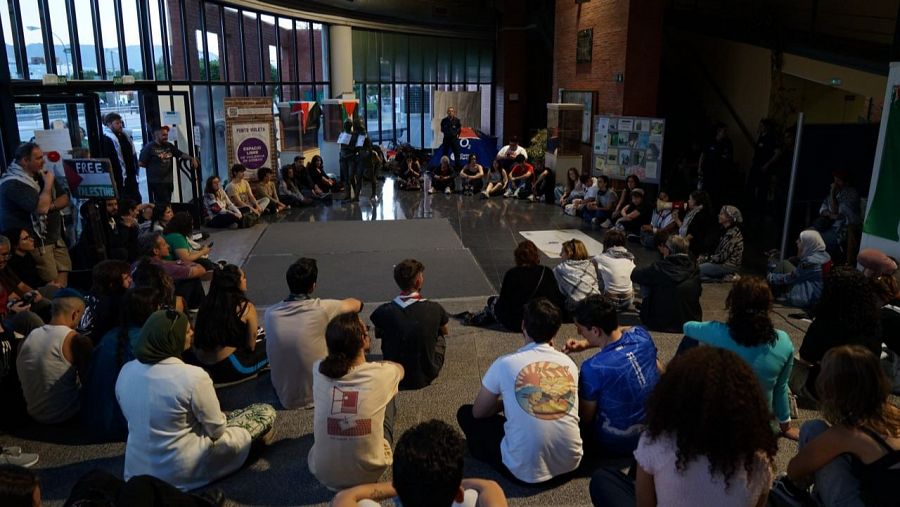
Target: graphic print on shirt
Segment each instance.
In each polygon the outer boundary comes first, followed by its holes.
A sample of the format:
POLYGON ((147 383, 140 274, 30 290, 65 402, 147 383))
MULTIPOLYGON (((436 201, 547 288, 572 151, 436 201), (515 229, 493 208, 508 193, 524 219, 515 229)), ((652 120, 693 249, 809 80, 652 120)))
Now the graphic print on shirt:
POLYGON ((548 361, 539 361, 529 364, 520 370, 516 377, 515 386, 516 399, 523 410, 531 416, 544 420, 553 420, 561 418, 573 410, 575 406, 577 393, 575 379, 567 367, 548 361))
POLYGON ((359 437, 368 435, 372 433, 371 418, 357 419, 359 400, 359 391, 332 387, 332 393, 331 416, 327 418, 327 432, 328 436, 347 437, 359 437))

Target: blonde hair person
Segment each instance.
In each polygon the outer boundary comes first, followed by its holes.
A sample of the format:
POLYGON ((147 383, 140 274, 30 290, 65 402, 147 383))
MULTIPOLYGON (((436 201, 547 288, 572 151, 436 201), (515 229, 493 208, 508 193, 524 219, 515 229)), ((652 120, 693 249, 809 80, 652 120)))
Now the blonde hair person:
POLYGON ((599 283, 596 269, 583 242, 574 238, 563 243, 560 254, 563 261, 553 269, 560 291, 565 297, 566 310, 571 313, 580 301, 588 296, 600 294, 599 283))

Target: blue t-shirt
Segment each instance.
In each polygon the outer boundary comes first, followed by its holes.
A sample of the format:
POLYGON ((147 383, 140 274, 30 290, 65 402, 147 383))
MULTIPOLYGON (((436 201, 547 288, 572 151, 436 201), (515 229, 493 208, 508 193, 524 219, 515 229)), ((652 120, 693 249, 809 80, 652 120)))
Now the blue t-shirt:
POLYGON ((121 363, 117 362, 118 348, 118 339, 121 328, 116 326, 105 334, 93 351, 87 377, 83 381, 81 418, 84 426, 93 437, 107 441, 124 441, 128 433, 127 422, 122 413, 115 395, 115 386, 121 366, 134 358, 133 349, 142 328, 131 325, 128 329, 128 343, 121 352, 121 363))
POLYGON ((608 345, 582 364, 579 385, 579 398, 597 403, 597 412, 593 422, 596 440, 604 450, 616 453, 630 453, 636 448, 646 417, 644 403, 660 378, 657 368, 657 349, 646 329, 637 326, 626 330, 618 341, 608 345))

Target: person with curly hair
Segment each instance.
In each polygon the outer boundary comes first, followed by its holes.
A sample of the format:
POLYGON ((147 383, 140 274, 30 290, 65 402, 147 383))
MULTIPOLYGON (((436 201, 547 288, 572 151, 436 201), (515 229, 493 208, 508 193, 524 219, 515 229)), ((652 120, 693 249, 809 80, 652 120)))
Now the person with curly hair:
MULTIPOLYGON (((833 268, 826 277, 822 295, 816 308, 817 317, 809 326, 802 342, 799 353, 801 367, 797 369, 797 378, 792 380, 792 385, 801 385, 805 387, 802 394, 808 397, 817 397, 816 380, 821 362, 828 350, 841 345, 861 345, 870 350, 875 356, 880 356, 882 348, 881 333, 881 303, 872 281, 856 269, 842 266, 833 268), (803 372, 807 373, 805 381, 802 377, 803 372)), ((799 389, 793 389, 796 395, 799 389)))
POLYGON ((814 495, 825 505, 884 507, 897 506, 897 483, 900 473, 896 466, 900 459, 900 409, 890 401, 891 387, 881 368, 878 357, 860 345, 846 345, 833 348, 826 353, 817 382, 820 399, 819 407, 825 420, 811 420, 801 427, 800 452, 788 463, 787 476, 794 484, 814 482, 814 495))
POLYGON ((716 321, 700 322, 692 321, 685 323, 683 329, 686 340, 695 340, 700 343, 726 349, 736 353, 753 368, 763 389, 763 393, 779 423, 782 435, 792 440, 799 439, 799 431, 791 425, 789 390, 788 384, 794 360, 794 347, 787 333, 774 327, 770 317, 773 301, 772 294, 765 280, 758 277, 746 277, 735 283, 725 301, 725 306, 729 313, 726 323, 716 321))
POLYGON ((196 263, 208 271, 218 266, 208 258, 211 249, 210 245, 199 246, 192 243, 191 238, 194 224, 190 213, 182 211, 175 214, 166 226, 164 238, 170 247, 170 254, 164 259, 170 261, 180 261, 184 263, 196 263))
POLYGON ((349 488, 338 493, 332 502, 332 507, 378 507, 381 501, 396 497, 405 507, 448 507, 452 505, 506 507, 507 501, 502 489, 495 481, 475 478, 463 478, 464 466, 465 443, 458 431, 443 421, 432 419, 412 427, 401 436, 394 452, 392 483, 372 483, 349 488))
POLYGON ((107 332, 118 325, 120 320, 120 308, 121 300, 125 292, 132 285, 131 267, 128 263, 120 260, 104 260, 95 265, 92 270, 92 286, 84 298, 85 304, 85 309, 78 327, 78 332, 87 337, 96 345, 107 332))
POLYGON ((232 383, 255 377, 268 363, 264 333, 260 333, 256 308, 246 296, 247 280, 243 271, 235 265, 229 264, 214 272, 208 293, 200 305, 197 314, 193 347, 185 353, 185 362, 204 368, 216 384, 232 383))
POLYGON ((592 476, 589 493, 595 506, 612 507, 642 505, 741 507, 765 507, 773 475, 772 469, 777 451, 777 439, 769 427, 770 411, 756 376, 748 364, 734 352, 714 347, 700 347, 677 357, 670 363, 647 402, 647 426, 634 453, 637 466, 635 483, 616 469, 601 468, 592 476))

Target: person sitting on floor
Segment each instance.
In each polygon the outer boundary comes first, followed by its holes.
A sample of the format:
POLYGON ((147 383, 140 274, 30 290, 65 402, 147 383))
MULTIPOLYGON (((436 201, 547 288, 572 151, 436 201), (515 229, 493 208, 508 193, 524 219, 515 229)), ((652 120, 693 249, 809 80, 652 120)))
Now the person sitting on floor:
POLYGON ((191 346, 193 335, 188 316, 175 310, 160 310, 153 313, 143 326, 133 349, 135 359, 123 365, 116 383, 116 397, 128 425, 128 436, 125 449, 124 480, 149 473, 184 491, 199 488, 240 468, 247 458, 253 441, 268 443, 274 438, 275 410, 268 404, 254 404, 227 414, 223 413, 209 374, 201 368, 185 364, 180 358, 191 346))
POLYGON ((575 188, 580 185, 580 175, 578 171, 575 167, 570 167, 567 173, 566 181, 565 185, 557 186, 555 190, 555 200, 559 205, 563 207, 567 204, 571 203, 575 198, 583 198, 584 192, 583 186, 578 190, 575 188))
POLYGON ((612 220, 616 220, 623 215, 622 210, 632 202, 632 192, 636 189, 641 189, 641 183, 639 178, 637 175, 631 174, 626 177, 625 184, 618 201, 611 215, 612 220))
POLYGON ((900 409, 890 401, 891 392, 890 383, 884 374, 877 356, 860 346, 841 346, 832 349, 825 355, 817 382, 820 397, 819 408, 825 420, 816 419, 804 423, 800 431, 800 450, 787 466, 787 477, 796 484, 814 484, 814 495, 824 505, 853 505, 875 507, 888 507, 897 505, 897 480, 900 475, 896 465, 900 459, 900 409))
POLYGON ((243 222, 243 214, 234 204, 222 187, 220 178, 216 175, 208 177, 205 186, 203 200, 204 208, 208 219, 205 225, 212 228, 223 228, 240 227, 243 222))
POLYGON ((529 240, 523 240, 518 245, 514 253, 516 266, 505 273, 499 295, 489 297, 485 308, 476 315, 465 311, 462 317, 467 325, 486 326, 499 322, 509 331, 520 332, 524 305, 534 298, 546 298, 560 308, 564 303, 564 298, 560 292, 551 269, 540 264, 540 252, 534 243, 529 240))
MULTIPOLYGON (((900 282, 893 271, 888 273, 882 273, 871 277, 878 300, 882 303, 880 324, 882 341, 889 351, 896 355, 900 353, 900 282)), ((894 361, 898 361, 895 356, 894 361)))
POLYGON ((599 295, 600 291, 597 275, 597 269, 590 258, 584 243, 576 239, 572 239, 563 243, 560 254, 562 261, 552 269, 560 290, 565 297, 565 305, 564 309, 567 313, 571 313, 579 302, 590 295, 599 295))
POLYGON ((164 481, 150 475, 135 476, 127 481, 100 469, 93 469, 78 479, 66 500, 65 507, 151 507, 162 506, 193 507, 221 507, 227 504, 225 494, 219 489, 209 489, 195 494, 184 492, 164 481))
POLYGON ((77 329, 79 333, 90 338, 93 344, 97 344, 108 331, 120 324, 120 307, 123 296, 132 283, 131 273, 132 269, 127 262, 116 260, 105 260, 95 265, 92 271, 92 284, 88 293, 84 298, 85 308, 77 329))
POLYGON ((168 223, 174 216, 174 212, 171 205, 167 203, 161 203, 158 205, 154 206, 150 220, 146 221, 139 226, 141 235, 150 232, 158 232, 162 233, 168 223))
POLYGON ((525 199, 530 196, 534 179, 534 168, 527 160, 526 155, 519 154, 515 158, 515 162, 508 172, 509 178, 509 183, 506 191, 503 197, 511 197, 525 199))
POLYGON ((490 507, 504 507, 508 505, 503 491, 495 481, 463 477, 464 467, 465 443, 458 431, 443 421, 433 419, 409 428, 400 438, 393 454, 392 482, 364 484, 338 492, 332 502, 332 507, 378 507, 381 501, 397 497, 402 504, 411 507, 474 507, 478 505, 490 507))
POLYGON ((689 255, 689 246, 687 240, 680 236, 674 235, 669 237, 657 248, 663 258, 648 266, 635 268, 632 272, 631 281, 639 285, 642 297, 640 308, 640 318, 642 325, 652 331, 675 333, 681 332, 684 323, 691 320, 702 320, 702 307, 700 301, 702 290, 699 268, 689 255))
POLYGON ((530 301, 525 307, 521 329, 525 344, 515 352, 500 357, 491 364, 484 376, 474 404, 461 406, 457 413, 457 422, 465 435, 470 454, 519 481, 531 484, 541 483, 575 470, 582 460, 582 440, 579 431, 578 368, 569 356, 554 349, 552 341, 561 326, 560 310, 547 299, 539 298, 530 301))
MULTIPOLYGON (((50 303, 39 291, 26 284, 15 274, 10 266, 9 261, 12 256, 11 251, 11 244, 7 237, 0 235, 0 293, 6 306, 1 310, 5 313, 19 313, 30 312, 45 322, 49 321, 50 315, 50 303)), ((45 292, 49 295, 59 287, 55 284, 44 287, 45 292)))
POLYGON ((757 277, 747 277, 736 282, 726 298, 725 306, 728 311, 727 322, 710 321, 706 322, 691 321, 684 324, 685 348, 700 343, 726 349, 736 353, 753 368, 761 384, 764 396, 779 424, 782 436, 795 441, 799 436, 798 430, 791 426, 789 381, 794 361, 794 346, 787 333, 774 327, 770 316, 773 300, 772 293, 764 280, 757 277))
POLYGON ((477 157, 474 153, 469 155, 468 162, 461 170, 459 175, 462 184, 462 188, 465 195, 471 195, 482 191, 484 184, 484 169, 477 161, 477 157))
POLYGON ((444 364, 449 318, 448 314, 440 304, 423 298, 420 293, 424 282, 424 265, 413 259, 405 259, 395 266, 393 276, 396 283, 401 290, 400 295, 375 309, 370 318, 376 329, 376 337, 382 339, 382 351, 385 359, 399 363, 405 368, 406 375, 400 385, 401 390, 418 389, 431 384, 437 377, 444 364))
POLYGON ((422 177, 421 165, 414 155, 410 155, 405 160, 400 173, 399 188, 403 190, 421 190, 420 180, 422 177))
POLYGON ((196 248, 190 243, 193 229, 193 220, 190 214, 182 211, 175 214, 166 227, 164 237, 170 248, 170 254, 164 259, 170 261, 180 261, 184 263, 195 263, 200 265, 208 271, 213 270, 217 264, 208 259, 211 247, 207 245, 196 248))
POLYGON ((631 191, 630 202, 621 208, 619 217, 615 222, 615 227, 625 231, 630 239, 639 240, 641 230, 643 226, 649 224, 651 217, 651 213, 650 206, 645 201, 644 189, 636 188, 631 191))
POLYGON ((165 260, 165 257, 169 256, 170 248, 163 236, 157 232, 142 235, 140 240, 143 253, 148 258, 150 263, 159 266, 175 283, 175 295, 182 297, 187 308, 192 309, 198 308, 204 297, 204 292, 201 280, 211 280, 212 272, 207 270, 201 265, 191 262, 165 260))
POLYGON ((645 405, 659 378, 657 350, 650 334, 642 327, 620 326, 615 305, 609 300, 597 295, 584 299, 576 308, 573 317, 580 339, 566 340, 564 352, 569 353, 582 351, 591 348, 600 348, 599 352, 582 363, 578 392, 582 432, 587 448, 604 455, 621 455, 631 453, 636 447, 646 418, 645 405))
POLYGON ((717 219, 723 231, 714 253, 708 256, 701 256, 698 261, 702 281, 708 282, 713 281, 723 281, 730 282, 739 279, 737 272, 740 268, 743 259, 744 243, 741 225, 743 221, 741 212, 734 206, 727 205, 722 207, 717 219))
POLYGON ((428 193, 443 192, 449 195, 454 191, 456 182, 456 174, 447 156, 442 156, 440 160, 440 165, 433 172, 432 185, 428 193))
MULTIPOLYGON (((608 176, 604 175, 600 175, 593 179, 594 185, 588 185, 585 191, 583 202, 581 203, 580 212, 583 219, 593 225, 599 225, 607 229, 611 224, 610 220, 617 197, 615 191, 610 188, 610 180, 608 176)), ((591 177, 586 177, 585 182, 590 181, 591 177)))
POLYGON ((341 300, 321 299, 312 296, 317 286, 318 269, 315 259, 301 257, 287 268, 286 279, 290 294, 286 299, 269 307, 264 315, 264 327, 267 331, 266 350, 270 363, 272 384, 280 402, 286 409, 309 408, 313 402, 313 366, 315 362, 326 357, 328 352, 325 340, 325 331, 329 322, 338 315, 345 313, 360 313, 364 304, 357 299, 349 298, 341 300))
POLYGON ((404 374, 404 366, 390 361, 368 362, 365 356, 371 341, 367 327, 356 313, 343 313, 331 320, 324 332, 329 354, 323 359, 316 361, 313 367, 313 390, 315 399, 313 441, 307 460, 310 472, 325 486, 334 490, 377 481, 392 463, 393 428, 396 415, 395 397, 404 374))
POLYGON ((845 251, 848 237, 851 233, 850 228, 859 226, 863 220, 860 196, 858 191, 852 184, 850 173, 842 168, 832 172, 833 180, 828 193, 819 210, 819 216, 810 226, 820 232, 830 254, 834 257, 842 258, 849 252, 845 251))
POLYGON ((58 291, 52 303, 51 319, 48 324, 33 330, 20 345, 16 365, 27 407, 28 414, 37 422, 43 424, 57 424, 67 422, 77 415, 80 409, 81 385, 80 379, 85 378, 93 346, 89 338, 79 335, 75 330, 84 310, 84 301, 78 293, 68 288, 58 291))
POLYGON ((827 269, 831 268, 831 257, 826 251, 826 246, 821 236, 817 231, 810 229, 801 232, 797 241, 798 257, 783 261, 776 264, 773 259, 769 262, 767 280, 776 294, 782 294, 781 298, 788 305, 804 309, 813 309, 820 298, 824 287, 823 277, 827 269))
POLYGON ((540 170, 535 172, 534 182, 532 185, 531 192, 527 199, 533 202, 537 201, 551 204, 554 202, 555 178, 555 174, 551 168, 544 166, 540 166, 540 170))
POLYGON ((175 281, 158 265, 150 262, 149 258, 145 257, 134 264, 131 272, 132 280, 131 288, 135 289, 145 287, 152 288, 158 291, 161 295, 163 306, 175 309, 179 311, 185 311, 186 305, 183 298, 175 294, 175 281))
POLYGON ((323 194, 329 194, 333 192, 341 192, 345 186, 344 182, 339 182, 325 174, 323 158, 319 155, 314 155, 311 159, 310 163, 306 166, 306 171, 308 176, 316 187, 320 189, 323 194))
POLYGON ((235 164, 230 168, 229 173, 230 179, 225 190, 227 195, 242 214, 253 213, 258 216, 262 215, 267 209, 269 205, 269 199, 262 197, 257 200, 249 183, 245 178, 246 172, 246 167, 241 164, 235 164))
POLYGON ((661 189, 657 196, 657 208, 653 210, 649 223, 641 226, 640 232, 641 244, 646 248, 650 250, 656 249, 657 245, 655 241, 657 234, 664 234, 667 236, 677 233, 678 225, 675 219, 679 211, 671 207, 660 207, 661 202, 663 206, 670 204, 669 193, 661 189))
POLYGON ((753 371, 739 356, 727 350, 702 346, 675 358, 668 366, 647 401, 647 427, 641 436, 634 457, 637 463, 635 481, 615 469, 599 468, 590 481, 590 495, 594 506, 619 507, 642 505, 676 505, 730 507, 764 507, 772 481, 777 440, 769 425, 770 411, 753 371))
POLYGON ((3 231, 3 236, 7 238, 10 242, 10 246, 12 251, 8 261, 8 266, 22 282, 31 287, 39 289, 48 285, 55 287, 53 280, 47 281, 40 277, 32 252, 35 252, 35 238, 29 233, 27 229, 16 228, 7 231, 3 231))
POLYGON ((604 251, 592 259, 603 282, 602 294, 613 301, 619 311, 627 310, 632 305, 634 293, 631 278, 632 272, 635 268, 634 255, 625 248, 626 240, 625 235, 621 230, 611 229, 604 236, 604 251))
POLYGON ((127 436, 127 424, 116 399, 115 392, 116 379, 123 365, 134 358, 133 350, 142 327, 152 313, 163 307, 164 295, 154 288, 144 287, 128 290, 121 299, 122 312, 121 319, 122 325, 111 329, 103 335, 92 354, 86 377, 83 381, 84 396, 82 403, 81 418, 82 426, 93 438, 105 441, 124 441, 127 436))
POLYGON ((675 220, 678 225, 678 235, 687 240, 692 257, 696 259, 709 252, 714 244, 712 230, 715 220, 709 195, 704 191, 698 190, 691 193, 687 202, 687 210, 683 219, 676 215, 675 220))
POLYGON ((118 212, 110 224, 113 229, 113 233, 110 237, 110 245, 108 245, 108 257, 133 262, 137 258, 139 250, 139 244, 138 240, 140 233, 139 217, 143 216, 147 209, 147 205, 128 199, 122 199, 117 202, 118 212))
POLYGON ((196 330, 193 346, 184 356, 187 363, 199 366, 206 370, 215 384, 227 384, 255 377, 267 364, 265 336, 260 333, 256 308, 246 297, 247 280, 243 271, 235 265, 229 264, 214 272, 208 293, 199 307, 196 319, 196 330))
POLYGON ((277 193, 279 200, 289 207, 299 207, 305 205, 312 204, 312 199, 304 195, 299 187, 295 186, 294 165, 289 164, 281 167, 281 177, 278 181, 277 186, 277 193))
POLYGON ((268 199, 268 206, 264 208, 264 212, 271 213, 278 213, 290 208, 290 206, 280 201, 275 181, 276 177, 273 170, 268 167, 262 167, 257 172, 257 182, 254 186, 253 190, 255 195, 259 195, 261 199, 268 199))
POLYGON ((481 194, 481 198, 485 199, 502 194, 504 190, 508 185, 509 181, 507 173, 498 160, 493 160, 491 167, 485 176, 485 189, 481 194))

